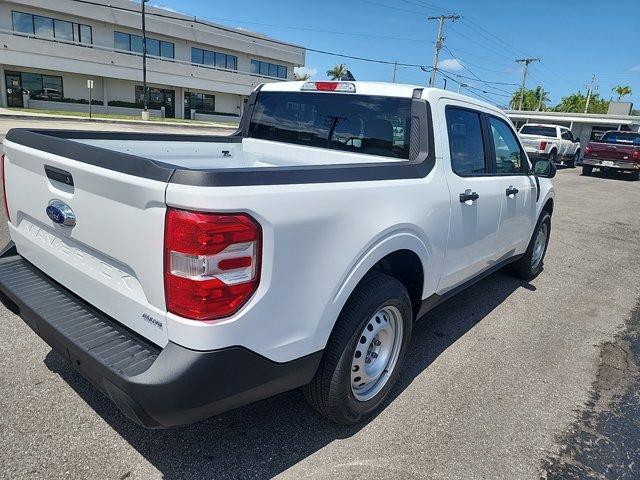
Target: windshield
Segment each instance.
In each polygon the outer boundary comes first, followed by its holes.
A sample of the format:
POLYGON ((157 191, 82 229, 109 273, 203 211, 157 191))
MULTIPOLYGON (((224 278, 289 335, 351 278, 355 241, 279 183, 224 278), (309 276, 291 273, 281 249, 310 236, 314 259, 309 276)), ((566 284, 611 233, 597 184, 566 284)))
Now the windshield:
POLYGON ((521 134, 539 136, 556 138, 556 127, 550 127, 530 125, 526 125, 521 128, 520 133, 521 134))
POLYGON ((601 140, 602 143, 617 144, 629 145, 640 146, 640 133, 624 132, 615 131, 611 131, 604 134, 601 140))
POLYGON ((309 92, 260 92, 255 105, 249 128, 249 136, 255 138, 335 150, 405 159, 409 159, 410 130, 411 120, 411 99, 391 97, 309 92))

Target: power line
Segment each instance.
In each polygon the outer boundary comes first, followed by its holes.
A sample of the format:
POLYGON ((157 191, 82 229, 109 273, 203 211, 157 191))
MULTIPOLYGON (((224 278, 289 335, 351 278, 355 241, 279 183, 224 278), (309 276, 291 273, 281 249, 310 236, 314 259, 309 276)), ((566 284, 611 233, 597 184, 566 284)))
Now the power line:
MULTIPOLYGON (((499 85, 512 85, 517 86, 517 84, 510 83, 504 82, 492 82, 486 81, 482 79, 476 74, 472 71, 462 62, 458 60, 463 69, 470 73, 474 78, 466 78, 471 79, 479 81, 484 84, 491 87, 493 85, 490 84, 499 85)), ((456 57, 450 49, 446 46, 443 46, 452 57, 456 57)), ((492 87, 493 88, 504 93, 510 94, 510 92, 497 87, 492 87)))
POLYGON ((410 13, 419 15, 423 16, 426 15, 422 12, 420 12, 415 10, 411 10, 395 6, 393 6, 385 4, 370 0, 358 0, 361 2, 393 10, 406 13, 410 13))

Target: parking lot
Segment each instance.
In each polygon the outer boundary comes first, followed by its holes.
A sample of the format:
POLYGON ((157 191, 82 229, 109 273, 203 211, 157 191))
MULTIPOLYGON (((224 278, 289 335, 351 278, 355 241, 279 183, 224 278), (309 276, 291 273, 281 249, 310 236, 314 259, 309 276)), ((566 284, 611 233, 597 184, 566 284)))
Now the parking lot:
MULTIPOLYGON (((381 478, 560 478, 576 472, 580 478, 595 476, 620 456, 633 465, 614 477, 639 478, 640 456, 637 440, 627 443, 623 433, 602 432, 597 438, 603 461, 580 447, 586 431, 597 432, 599 416, 613 414, 633 441, 633 423, 638 424, 637 409, 636 325, 640 320, 636 313, 640 292, 640 184, 621 176, 582 177, 578 169, 561 169, 554 181, 557 193, 551 239, 543 273, 529 284, 498 272, 436 308, 417 324, 405 368, 385 410, 364 424, 347 428, 330 425, 308 407, 297 390, 179 429, 149 431, 132 423, 31 331, 20 319, 0 306, 0 476, 4 478, 180 479, 221 478, 306 478, 370 477, 381 478), (628 399, 626 411, 619 408, 619 399, 628 399), (593 419, 590 430, 583 426, 593 419)), ((189 132, 183 127, 99 126, 103 128, 189 132)), ((40 122, 37 127, 86 128, 82 122, 40 122)), ((0 135, 9 127, 29 123, 21 120, 1 120, 0 135)), ((3 223, 0 232, 2 245, 9 239, 3 223)), ((198 128, 199 133, 218 133, 198 128)))

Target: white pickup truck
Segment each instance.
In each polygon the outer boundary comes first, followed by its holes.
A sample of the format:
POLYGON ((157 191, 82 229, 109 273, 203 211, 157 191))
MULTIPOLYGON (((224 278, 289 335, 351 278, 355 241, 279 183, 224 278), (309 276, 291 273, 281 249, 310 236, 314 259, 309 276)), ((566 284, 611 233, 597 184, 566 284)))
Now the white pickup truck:
POLYGON ((505 266, 525 280, 540 274, 552 223, 555 166, 546 159, 530 164, 511 123, 498 108, 445 90, 362 82, 288 82, 261 86, 251 95, 238 132, 229 137, 14 129, 4 139, 3 184, 11 240, 0 256, 0 289, 2 301, 133 420, 152 428, 184 424, 303 385, 305 395, 317 410, 339 424, 355 423, 379 408, 397 378, 409 343, 413 322, 431 308, 477 280, 505 266))
POLYGON ((520 129, 519 134, 524 147, 527 153, 530 158, 545 158, 550 160, 551 162, 558 163, 574 168, 580 161, 581 147, 580 138, 574 138, 572 132, 567 128, 555 125, 537 124, 525 124, 520 129))

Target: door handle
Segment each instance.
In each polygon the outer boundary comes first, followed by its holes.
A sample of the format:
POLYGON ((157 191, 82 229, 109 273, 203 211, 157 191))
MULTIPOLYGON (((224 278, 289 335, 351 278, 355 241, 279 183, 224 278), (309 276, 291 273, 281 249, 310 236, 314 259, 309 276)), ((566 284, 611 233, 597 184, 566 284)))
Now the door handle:
POLYGON ((468 201, 472 201, 472 202, 478 199, 479 195, 475 192, 473 192, 469 189, 467 189, 464 193, 460 193, 459 196, 461 204, 462 203, 464 203, 468 201))
POLYGON ((512 186, 509 186, 506 190, 506 196, 509 196, 517 194, 519 191, 518 189, 512 186))

